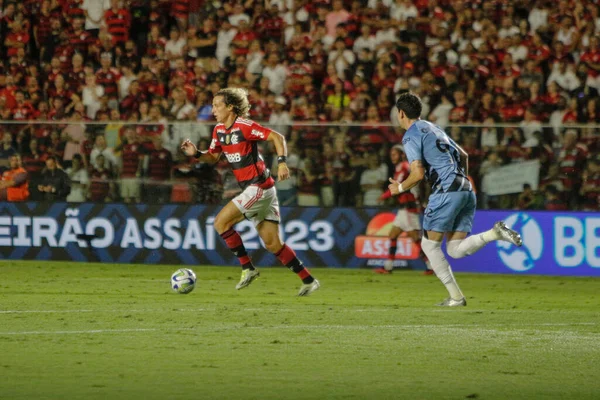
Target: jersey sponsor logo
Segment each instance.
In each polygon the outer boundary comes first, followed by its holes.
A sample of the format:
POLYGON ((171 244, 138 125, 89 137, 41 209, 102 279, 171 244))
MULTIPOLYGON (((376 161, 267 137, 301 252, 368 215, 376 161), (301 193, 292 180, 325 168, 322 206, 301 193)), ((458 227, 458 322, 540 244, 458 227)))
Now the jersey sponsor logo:
POLYGON ((264 133, 258 130, 253 129, 251 132, 251 135, 259 138, 264 139, 264 133))
POLYGON ((514 271, 523 272, 530 270, 535 266, 535 262, 541 258, 543 249, 543 238, 542 231, 538 223, 529 215, 525 213, 515 213, 508 217, 505 221, 508 227, 518 232, 523 239, 523 247, 517 247, 508 242, 498 241, 497 246, 498 254, 504 265, 514 271))
POLYGON ((228 162, 232 163, 241 161, 241 154, 239 153, 226 153, 225 155, 228 161, 228 162))

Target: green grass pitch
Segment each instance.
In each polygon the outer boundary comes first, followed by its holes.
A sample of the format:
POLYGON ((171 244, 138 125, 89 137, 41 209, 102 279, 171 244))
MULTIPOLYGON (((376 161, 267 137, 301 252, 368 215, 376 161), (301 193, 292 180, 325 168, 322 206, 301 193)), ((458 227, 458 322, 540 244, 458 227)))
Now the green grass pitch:
POLYGON ((261 277, 242 292, 234 289, 240 269, 227 267, 194 267, 199 283, 193 292, 184 296, 170 292, 169 277, 178 266, 111 265, 58 262, 3 262, 0 266, 0 399, 475 399, 600 399, 600 279, 456 274, 469 303, 467 308, 444 309, 433 306, 447 295, 437 278, 408 271, 382 277, 366 270, 313 269, 323 286, 309 298, 294 297, 301 283, 294 274, 282 268, 262 268, 261 277))

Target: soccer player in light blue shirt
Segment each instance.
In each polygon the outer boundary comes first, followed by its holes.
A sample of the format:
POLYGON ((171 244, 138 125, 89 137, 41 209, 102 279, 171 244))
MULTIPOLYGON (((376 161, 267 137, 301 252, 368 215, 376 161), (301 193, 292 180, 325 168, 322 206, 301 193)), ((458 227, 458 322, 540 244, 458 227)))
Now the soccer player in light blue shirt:
POLYGON ((415 94, 409 92, 399 95, 396 104, 398 111, 397 117, 401 127, 406 130, 402 143, 410 165, 410 175, 401 183, 390 178, 389 190, 394 195, 409 190, 426 177, 432 188, 427 207, 424 213, 422 249, 429 259, 433 270, 448 290, 450 296, 438 306, 466 306, 466 300, 459 287, 441 248, 445 236, 447 240, 447 254, 454 258, 461 258, 474 253, 491 241, 504 240, 521 247, 522 243, 520 235, 507 227, 503 221, 497 222, 492 229, 482 233, 468 236, 471 231, 476 207, 476 198, 467 174, 468 154, 440 128, 430 122, 420 119, 422 104, 420 98, 415 94))

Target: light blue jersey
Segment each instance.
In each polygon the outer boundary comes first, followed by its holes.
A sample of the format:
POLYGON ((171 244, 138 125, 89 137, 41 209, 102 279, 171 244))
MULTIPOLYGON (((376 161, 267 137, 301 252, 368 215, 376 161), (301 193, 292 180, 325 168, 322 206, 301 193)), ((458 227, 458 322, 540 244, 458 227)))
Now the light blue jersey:
POLYGON ((447 232, 471 232, 475 211, 476 199, 470 182, 460 163, 461 159, 457 144, 440 128, 428 121, 418 120, 409 127, 404 136, 402 143, 409 163, 418 160, 422 162, 426 172, 426 176, 432 187, 432 192, 424 216, 423 227, 426 231, 447 232))
POLYGON ((464 170, 460 164, 460 153, 456 144, 442 129, 428 121, 418 120, 409 127, 404 136, 402 144, 410 164, 416 160, 421 160, 426 171, 426 176, 432 187, 432 193, 464 191, 472 191, 471 186, 464 170))

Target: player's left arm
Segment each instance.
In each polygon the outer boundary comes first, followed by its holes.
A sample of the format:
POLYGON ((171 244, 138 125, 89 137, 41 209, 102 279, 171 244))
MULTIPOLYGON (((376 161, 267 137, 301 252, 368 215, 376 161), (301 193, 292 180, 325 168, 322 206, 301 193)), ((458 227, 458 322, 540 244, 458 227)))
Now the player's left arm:
POLYGON ((266 140, 273 143, 275 147, 277 155, 278 165, 278 169, 277 173, 279 182, 288 179, 290 175, 289 169, 286 162, 287 160, 287 146, 285 137, 281 134, 277 132, 271 130, 266 140))
POLYGON ((425 174, 425 169, 421 160, 413 160, 410 165, 410 173, 406 180, 402 182, 397 181, 389 177, 389 183, 388 187, 392 195, 398 195, 398 194, 409 190, 418 185, 420 181, 424 178, 425 174))

